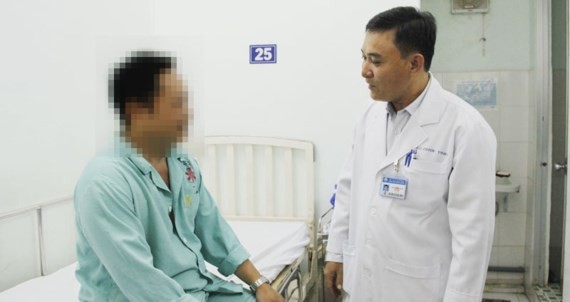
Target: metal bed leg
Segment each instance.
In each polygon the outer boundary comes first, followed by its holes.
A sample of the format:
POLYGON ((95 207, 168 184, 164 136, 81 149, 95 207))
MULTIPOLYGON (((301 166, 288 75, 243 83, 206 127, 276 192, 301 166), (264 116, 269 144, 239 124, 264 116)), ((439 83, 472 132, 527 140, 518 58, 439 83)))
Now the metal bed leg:
POLYGON ((279 294, 283 296, 287 302, 292 302, 296 300, 292 300, 294 293, 298 291, 298 299, 295 301, 304 301, 305 297, 305 293, 303 291, 303 277, 299 267, 297 267, 293 273, 289 276, 281 288, 279 294), (294 282, 297 284, 291 290, 290 286, 294 282))
POLYGON ((45 264, 45 245, 43 227, 43 217, 42 208, 40 207, 36 209, 37 216, 38 230, 39 253, 40 266, 40 270, 41 276, 45 276, 46 271, 45 264))
POLYGON ((328 241, 328 230, 330 222, 334 208, 330 207, 325 213, 321 215, 318 221, 317 246, 316 254, 317 268, 317 272, 319 275, 316 279, 318 284, 316 286, 318 289, 317 297, 318 295, 318 302, 323 302, 330 301, 331 297, 328 296, 327 289, 325 285, 323 273, 325 264, 326 248, 328 241))

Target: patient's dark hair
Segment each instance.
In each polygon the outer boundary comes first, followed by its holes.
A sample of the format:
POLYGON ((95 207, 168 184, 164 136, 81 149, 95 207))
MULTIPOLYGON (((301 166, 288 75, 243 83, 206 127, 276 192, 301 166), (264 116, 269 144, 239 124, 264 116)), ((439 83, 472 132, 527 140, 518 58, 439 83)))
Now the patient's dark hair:
POLYGON ((423 55, 425 62, 424 67, 426 71, 429 71, 434 51, 437 27, 435 19, 431 13, 427 12, 423 12, 413 7, 398 7, 382 12, 371 19, 366 26, 366 31, 375 32, 381 32, 396 29, 394 42, 402 57, 406 57, 412 52, 418 52, 423 55))
POLYGON ((160 88, 159 75, 177 67, 175 59, 160 52, 152 51, 136 51, 131 53, 120 63, 115 65, 110 74, 109 79, 109 100, 110 104, 118 114, 122 124, 128 125, 131 123, 125 113, 127 102, 132 102, 141 103, 150 108, 154 107, 154 98, 159 92, 160 88))

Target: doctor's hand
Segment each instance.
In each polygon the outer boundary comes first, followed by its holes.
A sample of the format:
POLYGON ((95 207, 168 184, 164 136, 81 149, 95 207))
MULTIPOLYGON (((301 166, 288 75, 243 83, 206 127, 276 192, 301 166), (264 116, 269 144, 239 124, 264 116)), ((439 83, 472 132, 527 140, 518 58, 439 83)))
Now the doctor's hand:
POLYGON ((327 288, 329 292, 335 299, 342 295, 343 273, 343 263, 333 262, 327 262, 324 271, 325 283, 327 288))
POLYGON ((269 284, 263 284, 257 289, 256 294, 256 301, 259 302, 285 302, 284 298, 279 295, 269 284))

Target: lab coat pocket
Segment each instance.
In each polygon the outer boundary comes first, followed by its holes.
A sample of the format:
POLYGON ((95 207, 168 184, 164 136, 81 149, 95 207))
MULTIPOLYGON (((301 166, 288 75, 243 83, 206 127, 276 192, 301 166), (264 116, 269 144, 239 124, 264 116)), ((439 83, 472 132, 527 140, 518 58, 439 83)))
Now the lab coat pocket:
POLYGON ((439 284, 440 274, 440 265, 424 266, 415 266, 406 264, 390 259, 386 259, 381 287, 382 289, 382 301, 392 301, 413 302, 417 301, 434 302, 438 301, 439 284))
POLYGON ((355 280, 353 279, 357 276, 356 273, 356 269, 357 265, 356 258, 356 247, 353 245, 343 244, 343 290, 350 295, 354 290, 355 280))
POLYGON ((445 162, 437 162, 422 160, 413 160, 411 164, 410 165, 410 169, 416 171, 425 173, 436 174, 444 174, 448 172, 448 170, 447 166, 445 162))

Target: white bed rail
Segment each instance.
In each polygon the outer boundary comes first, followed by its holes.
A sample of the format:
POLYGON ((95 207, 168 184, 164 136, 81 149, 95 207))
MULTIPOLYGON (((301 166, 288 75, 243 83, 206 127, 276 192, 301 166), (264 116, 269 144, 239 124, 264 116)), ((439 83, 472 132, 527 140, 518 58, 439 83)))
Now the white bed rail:
POLYGON ((229 219, 291 220, 304 221, 309 228, 310 242, 307 251, 307 270, 301 269, 302 263, 297 263, 287 268, 291 270, 285 282, 280 282, 279 291, 289 301, 304 301, 309 290, 314 287, 317 272, 316 267, 314 212, 315 203, 314 188, 314 148, 312 143, 304 141, 276 138, 237 136, 205 136, 206 159, 202 171, 206 185, 224 216, 229 219))
POLYGON ((205 184, 216 201, 224 216, 233 219, 256 219, 303 220, 307 222, 312 229, 315 202, 314 195, 314 151, 312 143, 304 141, 274 138, 239 136, 212 136, 205 138, 206 156, 203 171, 205 179, 205 184))
MULTIPOLYGON (((46 233, 50 233, 52 238, 56 235, 51 232, 46 232, 46 227, 52 231, 55 225, 62 222, 56 217, 50 217, 49 221, 49 225, 46 226, 46 215, 51 209, 72 201, 72 195, 37 203, 18 209, 0 213, 0 245, 2 248, 3 259, 0 259, 0 275, 14 277, 11 272, 12 268, 16 269, 15 273, 18 280, 13 281, 23 281, 38 275, 43 276, 49 273, 49 268, 48 264, 52 259, 48 256, 49 244, 46 249, 46 237, 46 233), (19 234, 30 230, 35 234, 33 242, 29 242, 29 235, 23 233, 24 237, 19 237, 19 234), (20 263, 32 264, 32 268, 28 264, 28 271, 25 269, 17 269, 20 263), (21 244, 24 250, 18 251, 16 245, 21 244)), ((0 281, 0 291, 15 284, 3 278, 0 281)), ((74 235, 75 224, 68 228, 72 230, 74 235)), ((68 253, 75 254, 71 247, 68 253)), ((65 236, 66 234, 58 234, 65 236)))

